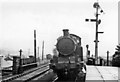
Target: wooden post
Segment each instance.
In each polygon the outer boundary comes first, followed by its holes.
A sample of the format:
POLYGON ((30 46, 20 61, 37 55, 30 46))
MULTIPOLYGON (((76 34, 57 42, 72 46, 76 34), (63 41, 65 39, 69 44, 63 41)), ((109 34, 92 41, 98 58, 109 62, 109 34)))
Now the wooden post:
POLYGON ((44 58, 44 42, 43 40, 42 49, 42 61, 44 58))
POLYGON ((107 66, 109 66, 109 51, 107 51, 107 66))
POLYGON ((22 73, 23 72, 22 69, 22 58, 21 57, 22 53, 22 49, 20 49, 19 53, 20 51, 20 57, 19 68, 18 73, 22 73))
POLYGON ((40 59, 39 50, 39 46, 38 49, 38 61, 40 65, 40 59))
POLYGON ((88 51, 89 45, 86 45, 86 50, 87 48, 86 54, 87 59, 88 57, 88 51))
POLYGON ((34 51, 35 63, 36 61, 36 30, 34 30, 34 51))

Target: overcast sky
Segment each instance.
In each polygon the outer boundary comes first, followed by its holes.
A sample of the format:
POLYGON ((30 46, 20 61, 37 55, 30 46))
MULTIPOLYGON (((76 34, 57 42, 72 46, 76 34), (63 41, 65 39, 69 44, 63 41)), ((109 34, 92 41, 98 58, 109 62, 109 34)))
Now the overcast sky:
MULTIPOLYGON (((14 0, 8 1, 10 0, 4 0, 6 1, 1 1, 0 11, 1 19, 0 17, 1 22, 0 31, 0 49, 5 49, 19 51, 19 49, 23 49, 23 51, 28 51, 29 48, 32 53, 33 51, 33 37, 34 29, 36 29, 37 35, 37 48, 39 45, 40 49, 40 54, 41 52, 42 42, 44 39, 45 45, 45 54, 50 53, 52 53, 52 49, 54 48, 56 43, 56 39, 63 34, 62 30, 65 28, 69 29, 69 32, 77 35, 81 37, 82 39, 82 44, 84 51, 84 55, 86 55, 86 45, 89 44, 89 48, 92 54, 94 55, 95 51, 94 52, 95 47, 95 43, 93 42, 95 39, 95 23, 93 22, 85 22, 86 17, 87 18, 94 19, 95 17, 95 10, 93 7, 93 5, 96 0, 70 0, 69 2, 66 0, 56 1, 49 0, 51 1, 41 0, 42 1, 34 0, 22 0, 16 1, 18 0, 14 0)), ((110 55, 113 55, 117 44, 118 44, 118 1, 112 0, 99 0, 99 3, 105 14, 100 14, 99 18, 102 20, 100 25, 99 26, 99 31, 104 31, 104 34, 99 34, 99 42, 98 47, 99 56, 106 56, 106 53, 108 49, 110 51, 110 55)))

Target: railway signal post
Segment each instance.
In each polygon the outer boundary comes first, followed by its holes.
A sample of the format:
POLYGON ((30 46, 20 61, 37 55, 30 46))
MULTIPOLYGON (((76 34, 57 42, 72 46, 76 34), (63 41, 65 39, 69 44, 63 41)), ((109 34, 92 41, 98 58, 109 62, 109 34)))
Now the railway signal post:
POLYGON ((105 33, 103 32, 98 32, 98 26, 101 22, 101 21, 98 17, 100 14, 98 12, 99 9, 101 9, 100 12, 103 13, 103 11, 100 6, 98 2, 95 2, 93 5, 94 8, 96 8, 96 12, 95 17, 97 18, 93 19, 85 19, 85 21, 89 22, 88 21, 97 23, 96 24, 96 28, 95 39, 94 43, 95 41, 95 63, 97 66, 98 62, 98 41, 99 43, 98 38, 98 33, 105 33))

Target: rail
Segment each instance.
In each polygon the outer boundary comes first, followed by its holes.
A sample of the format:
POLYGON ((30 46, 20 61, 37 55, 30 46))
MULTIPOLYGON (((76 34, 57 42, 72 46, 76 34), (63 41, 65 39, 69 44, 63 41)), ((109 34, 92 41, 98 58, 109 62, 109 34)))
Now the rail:
POLYGON ((30 81, 35 78, 40 76, 46 72, 50 70, 49 69, 48 67, 43 67, 45 68, 42 68, 38 70, 33 72, 28 75, 15 79, 14 81, 17 81, 26 82, 30 81))
POLYGON ((56 72, 55 74, 51 68, 50 70, 49 70, 42 74, 37 77, 34 78, 27 82, 56 82, 57 78, 56 80, 57 77, 56 72))

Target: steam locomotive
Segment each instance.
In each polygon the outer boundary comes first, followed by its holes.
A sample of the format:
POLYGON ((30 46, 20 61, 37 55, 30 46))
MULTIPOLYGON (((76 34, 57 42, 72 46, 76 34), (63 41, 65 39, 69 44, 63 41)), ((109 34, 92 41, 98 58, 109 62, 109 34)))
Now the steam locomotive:
POLYGON ((81 45, 81 38, 78 36, 74 34, 69 34, 68 29, 63 29, 63 36, 62 36, 57 39, 56 48, 58 52, 58 56, 53 56, 53 60, 52 58, 50 65, 50 68, 53 69, 54 73, 56 73, 58 77, 59 80, 65 80, 70 81, 74 80, 76 82, 82 80, 82 81, 85 80, 86 72, 86 66, 84 62, 83 61, 83 49, 81 45))

